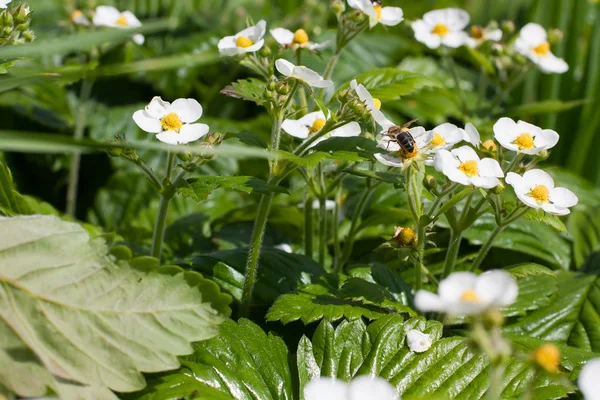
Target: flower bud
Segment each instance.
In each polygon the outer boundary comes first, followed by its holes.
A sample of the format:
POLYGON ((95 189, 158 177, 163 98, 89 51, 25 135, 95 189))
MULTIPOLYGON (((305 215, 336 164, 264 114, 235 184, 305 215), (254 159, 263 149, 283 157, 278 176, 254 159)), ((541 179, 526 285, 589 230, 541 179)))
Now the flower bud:
POLYGON ((344 104, 348 101, 349 97, 349 91, 347 90, 343 90, 345 91, 341 91, 338 95, 338 99, 340 103, 344 104))
POLYGON ((29 11, 30 13, 29 7, 22 5, 20 5, 13 13, 14 19, 16 24, 21 24, 27 22, 29 19, 29 11))
POLYGON ((390 244, 394 247, 398 248, 405 247, 411 247, 415 244, 417 239, 416 234, 412 228, 408 227, 405 228, 401 227, 395 227, 394 235, 390 241, 390 244))
POLYGON ((561 30, 557 29, 553 29, 548 32, 548 39, 550 44, 555 44, 560 42, 563 38, 563 33, 561 30))
POLYGON ((513 21, 509 20, 506 20, 502 22, 501 26, 502 32, 508 35, 509 35, 515 32, 515 25, 513 21))
POLYGON ((14 22, 12 14, 11 14, 6 10, 5 10, 0 13, 1 18, 0 18, 2 23, 6 26, 12 26, 14 22))
POLYGON ((285 95, 289 93, 290 89, 288 84, 284 82, 280 82, 277 86, 276 89, 277 93, 282 94, 280 95, 285 95))
POLYGON ((499 25, 497 21, 493 20, 488 23, 487 28, 488 29, 492 30, 493 29, 498 29, 499 25))
POLYGON ((267 46, 263 46, 259 51, 259 55, 262 57, 268 57, 271 55, 271 51, 269 47, 267 46))
POLYGON ((426 175, 424 178, 423 183, 424 187, 430 191, 435 191, 436 187, 437 189, 438 184, 434 176, 430 175, 426 175))
POLYGON ((340 15, 344 12, 346 8, 345 6, 345 2, 341 0, 334 0, 332 4, 332 9, 335 14, 339 16, 340 15))
POLYGON ((498 195, 502 193, 505 189, 505 185, 501 183, 498 184, 498 185, 491 189, 491 192, 498 195))
POLYGON ((548 158, 549 157, 549 153, 548 150, 545 149, 540 152, 540 153, 535 156, 541 160, 544 160, 548 158))
POLYGON ((497 146, 494 140, 490 139, 482 143, 482 147, 486 149, 488 151, 492 152, 497 150, 497 146))
POLYGON ((123 152, 123 149, 121 148, 110 148, 106 150, 106 152, 107 154, 112 157, 120 157, 123 152))
POLYGON ((514 57, 514 61, 519 65, 524 65, 529 61, 523 55, 519 54, 515 54, 514 57))
POLYGON ((269 100, 273 100, 275 97, 275 91, 265 90, 264 95, 265 99, 269 100))
POLYGON ((356 103, 352 105, 352 108, 355 113, 359 116, 364 116, 367 110, 365 106, 362 102, 356 102, 356 103))
POLYGON ((499 56, 503 54, 505 49, 503 45, 498 43, 493 43, 491 47, 491 51, 492 55, 497 56, 499 56))
POLYGON ((365 20, 365 16, 362 12, 358 11, 356 11, 352 16, 352 18, 353 22, 358 23, 359 23, 365 20))
POLYGON ((2 32, 3 35, 6 36, 10 36, 12 34, 13 30, 13 28, 9 26, 6 26, 2 32))
POLYGON ((222 143, 223 139, 223 135, 217 132, 212 132, 205 136, 205 142, 210 144, 214 146, 216 146, 222 143))
POLYGON ((270 91, 274 91, 276 89, 276 85, 277 81, 275 79, 271 79, 267 84, 267 89, 270 91))
POLYGON ((25 32, 29 27, 29 22, 27 22, 17 25, 16 29, 20 32, 25 32))
POLYGON ((532 353, 531 357, 535 362, 538 366, 551 373, 557 373, 559 368, 560 360, 561 356, 560 351, 556 345, 549 343, 543 345, 539 347, 532 353))
POLYGON ((184 152, 186 153, 179 153, 177 154, 177 158, 184 162, 185 162, 189 161, 192 157, 192 154, 188 152, 184 152))
POLYGON ((26 42, 31 42, 35 39, 35 35, 33 31, 28 30, 28 31, 23 32, 23 34, 22 35, 26 42))

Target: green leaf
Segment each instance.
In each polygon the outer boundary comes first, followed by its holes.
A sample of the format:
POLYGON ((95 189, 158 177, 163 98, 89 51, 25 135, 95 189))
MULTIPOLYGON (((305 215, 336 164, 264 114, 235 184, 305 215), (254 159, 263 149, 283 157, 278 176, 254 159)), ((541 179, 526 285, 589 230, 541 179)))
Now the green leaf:
POLYGON ((375 141, 359 136, 354 137, 331 137, 317 144, 314 148, 315 150, 330 153, 342 151, 347 152, 353 152, 364 158, 372 158, 374 154, 381 152, 381 149, 377 148, 377 144, 375 141))
MULTIPOLYGON (((473 351, 463 337, 442 338, 442 327, 440 323, 419 318, 413 318, 407 321, 396 315, 388 315, 367 326, 360 320, 342 322, 335 328, 327 321, 323 320, 310 341, 305 336, 300 343, 297 356, 301 394, 307 381, 319 376, 335 377, 347 381, 358 375, 366 374, 379 376, 391 382, 403 397, 426 398, 430 396, 452 399, 485 399, 489 376, 489 362, 486 357, 473 351), (405 336, 410 329, 418 329, 430 335, 433 340, 432 347, 423 353, 412 353, 406 345, 405 336)), ((554 382, 548 376, 536 376, 530 364, 515 358, 510 358, 501 388, 503 399, 516 398, 525 393, 531 379, 536 379, 533 383, 533 398, 553 399, 562 397, 574 389, 554 382)), ((517 345, 517 351, 529 351, 517 345)))
POLYGON ((177 189, 178 193, 182 194, 186 198, 191 198, 196 201, 201 201, 205 199, 215 190, 221 187, 250 193, 252 189, 246 186, 246 182, 252 178, 248 176, 201 176, 181 181, 183 182, 177 189))
POLYGON ((568 344, 581 349, 600 353, 600 332, 598 328, 600 324, 600 280, 597 276, 566 272, 561 272, 556 275, 560 283, 557 291, 548 305, 539 309, 505 328, 506 332, 531 336, 542 339, 555 341, 568 344))
MULTIPOLYGON (((433 77, 413 72, 404 71, 394 68, 370 69, 372 70, 360 74, 355 77, 358 83, 362 83, 370 92, 374 97, 384 101, 396 100, 425 88, 436 87, 443 87, 442 82, 433 77)), ((349 82, 339 87, 338 92, 347 89, 349 82)))
POLYGON ((211 393, 220 393, 214 399, 224 398, 242 400, 293 399, 292 379, 288 359, 288 350, 282 339, 271 334, 265 334, 262 329, 249 320, 242 319, 237 323, 228 319, 221 326, 219 336, 210 340, 195 344, 194 354, 183 359, 183 368, 176 372, 165 374, 151 380, 146 390, 131 397, 140 400, 150 400, 184 398, 195 399, 191 393, 203 394, 207 388, 212 388, 211 393))
POLYGON ((352 169, 350 168, 343 171, 349 174, 361 177, 369 178, 373 178, 387 183, 391 183, 395 185, 404 185, 404 176, 405 175, 391 172, 379 171, 375 171, 360 169, 352 169))
POLYGON ((547 225, 557 232, 567 233, 568 231, 565 225, 558 216, 545 212, 541 210, 530 209, 523 217, 528 220, 539 222, 547 225))
POLYGON ((265 102, 264 95, 266 88, 266 82, 256 78, 250 78, 248 79, 239 80, 221 90, 221 93, 227 96, 257 103, 258 105, 262 105, 265 102))
POLYGON ((4 164, 0 163, 0 213, 11 216, 21 214, 26 215, 33 214, 34 212, 26 201, 15 189, 13 182, 11 171, 4 164))
MULTIPOLYGON (((311 259, 300 254, 290 254, 280 250, 271 248, 264 248, 261 252, 258 269, 258 278, 254 292, 254 302, 258 305, 270 305, 282 294, 294 292, 298 288, 304 284, 308 284, 313 279, 324 274, 322 267, 311 259)), ((217 252, 192 258, 191 268, 201 273, 206 277, 210 277, 237 300, 241 299, 247 256, 247 250, 242 249, 217 252)))
MULTIPOLYGON (((125 261, 115 262, 107 256, 107 248, 102 238, 91 240, 86 231, 77 224, 64 222, 55 217, 30 216, 0 219, 0 318, 39 360, 50 376, 68 380, 73 384, 55 384, 53 388, 66 398, 71 398, 73 391, 89 391, 110 393, 108 389, 124 392, 139 390, 146 386, 142 372, 155 372, 176 368, 180 365, 176 356, 193 352, 189 342, 208 339, 216 335, 222 318, 203 301, 202 294, 187 283, 183 274, 170 276, 159 273, 143 273, 133 268, 125 261), (63 395, 61 391, 68 391, 70 395, 63 395)), ((12 387, 11 383, 0 382, 5 386, 12 387)), ((39 367, 29 372, 37 374, 39 367)))
POLYGON ((520 105, 505 112, 504 114, 510 116, 527 116, 541 114, 546 114, 564 112, 583 105, 591 101, 587 99, 580 100, 565 101, 555 100, 548 100, 527 104, 520 105))
POLYGON ((468 57, 474 64, 479 66, 483 68, 486 72, 488 74, 492 75, 496 75, 496 71, 493 65, 486 56, 476 49, 469 46, 462 46, 461 48, 467 53, 468 57))
POLYGON ((555 278, 556 277, 554 272, 548 268, 537 264, 522 264, 509 268, 508 270, 514 277, 518 278, 525 278, 530 276, 547 275, 555 278))
POLYGON ((302 321, 305 325, 322 319, 334 321, 344 318, 351 320, 359 319, 363 317, 372 320, 381 318, 392 313, 402 313, 413 317, 416 313, 400 301, 382 285, 355 277, 346 278, 342 276, 340 282, 327 282, 323 279, 320 283, 306 285, 300 288, 297 293, 284 295, 278 298, 268 312, 267 321, 280 321, 284 324, 298 320, 302 321))

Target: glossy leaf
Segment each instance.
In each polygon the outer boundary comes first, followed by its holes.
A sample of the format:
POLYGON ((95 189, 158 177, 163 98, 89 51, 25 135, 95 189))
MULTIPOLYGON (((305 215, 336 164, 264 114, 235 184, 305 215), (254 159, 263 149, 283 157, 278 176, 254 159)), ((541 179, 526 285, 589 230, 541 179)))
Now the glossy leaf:
POLYGON ((262 106, 265 100, 264 95, 266 88, 266 83, 263 81, 256 78, 248 78, 250 79, 239 80, 224 88, 221 92, 223 94, 231 97, 254 102, 262 106))

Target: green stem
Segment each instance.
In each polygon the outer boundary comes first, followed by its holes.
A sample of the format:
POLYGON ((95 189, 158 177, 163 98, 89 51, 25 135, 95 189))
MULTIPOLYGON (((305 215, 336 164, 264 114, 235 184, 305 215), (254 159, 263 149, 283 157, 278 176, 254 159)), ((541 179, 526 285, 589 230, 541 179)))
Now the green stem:
POLYGON ((495 240, 500 233, 504 230, 505 226, 504 224, 500 225, 497 225, 488 238, 480 250, 477 257, 474 261, 471 267, 470 271, 473 272, 478 269, 490 250, 495 240))
POLYGON ((342 48, 337 48, 330 59, 327 65, 325 72, 323 76, 324 79, 327 80, 332 76, 334 69, 340 56, 342 49, 343 51, 343 46, 342 48))
POLYGON ((456 262, 459 251, 462 238, 462 232, 454 229, 449 230, 451 233, 449 243, 449 245, 446 256, 443 269, 442 278, 446 278, 448 276, 453 272, 456 262))
POLYGON ((415 286, 416 290, 422 289, 422 273, 425 268, 424 263, 424 254, 426 242, 425 226, 418 225, 417 236, 418 242, 417 247, 417 260, 415 266, 415 286))
POLYGON ((306 200, 304 206, 304 241, 305 255, 312 259, 313 255, 313 203, 313 198, 311 195, 307 195, 306 200))
MULTIPOLYGON (((300 100, 300 104, 302 108, 308 110, 308 103, 304 87, 303 86, 298 89, 300 100)), ((298 66, 302 65, 302 50, 303 49, 299 48, 296 50, 297 64, 298 66)))
POLYGON ((311 136, 299 145, 294 151, 294 155, 303 155, 306 150, 318 139, 322 137, 331 131, 345 125, 348 121, 344 121, 333 124, 329 127, 325 127, 319 132, 311 136))
POLYGON ((317 176, 319 180, 319 202, 320 206, 319 211, 319 264, 325 268, 326 243, 327 241, 327 216, 326 201, 327 199, 325 191, 324 177, 322 169, 322 165, 320 162, 317 167, 317 176))
POLYGON ((521 161, 524 156, 525 155, 517 153, 513 158, 509 164, 510 165, 507 165, 503 172, 506 174, 508 172, 512 172, 517 164, 521 161))
POLYGON ((268 194, 261 197, 251 239, 246 268, 243 287, 240 312, 242 316, 247 316, 252 299, 253 291, 256 282, 260 252, 271 204, 273 199, 273 194, 268 194))
MULTIPOLYGON (((154 229, 152 247, 152 256, 158 259, 160 264, 162 252, 162 246, 164 241, 164 237, 169 204, 174 192, 172 188, 166 188, 161 184, 162 192, 160 198, 159 206, 154 229)), ((175 154, 171 152, 168 154, 167 167, 165 174, 165 181, 170 180, 171 172, 173 167, 175 154)))
POLYGON ((505 369, 503 364, 498 362, 499 363, 492 362, 490 366, 490 382, 488 390, 486 396, 486 400, 501 400, 502 384, 505 369))
MULTIPOLYGON (((66 202, 66 213, 70 216, 74 217, 76 212, 77 195, 79 182, 79 174, 81 159, 81 152, 75 151, 72 156, 69 174, 66 202)), ((82 139, 84 135, 87 117, 87 102, 90 96, 93 85, 93 80, 84 79, 82 82, 80 92, 77 117, 75 122, 74 137, 77 140, 82 139)))
POLYGON ((339 237, 339 210, 342 203, 342 195, 343 191, 341 185, 338 188, 335 198, 335 206, 332 219, 332 229, 334 248, 334 265, 337 265, 338 260, 341 258, 341 249, 339 237))

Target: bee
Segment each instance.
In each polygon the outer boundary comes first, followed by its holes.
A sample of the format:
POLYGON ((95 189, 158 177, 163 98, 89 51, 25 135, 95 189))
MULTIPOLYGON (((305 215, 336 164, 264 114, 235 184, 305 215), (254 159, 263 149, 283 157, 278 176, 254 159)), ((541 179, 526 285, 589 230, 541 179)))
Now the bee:
POLYGON ((401 155, 404 159, 408 158, 412 158, 415 154, 416 150, 416 144, 415 140, 412 136, 409 131, 409 126, 418 120, 415 119, 408 122, 401 126, 394 126, 388 129, 388 131, 384 133, 384 136, 388 137, 393 141, 397 143, 400 147, 401 155))
POLYGON ((371 0, 371 2, 373 5, 377 5, 381 6, 382 4, 382 0, 371 0))

